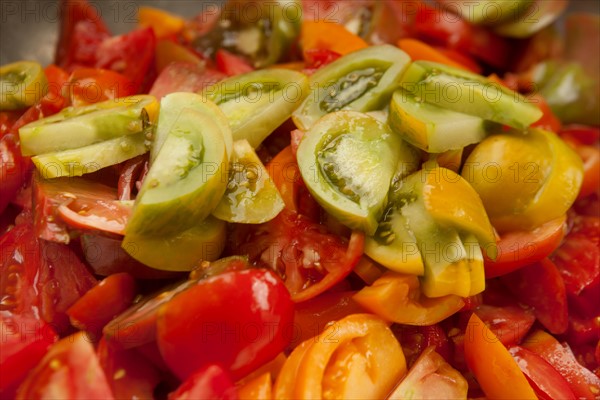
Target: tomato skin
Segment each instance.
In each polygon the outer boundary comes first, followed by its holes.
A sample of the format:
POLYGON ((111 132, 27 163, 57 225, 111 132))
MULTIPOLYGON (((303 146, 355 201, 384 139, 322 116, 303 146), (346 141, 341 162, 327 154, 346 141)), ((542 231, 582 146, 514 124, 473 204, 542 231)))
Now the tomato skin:
POLYGON ((550 259, 546 258, 544 260, 522 268, 503 277, 503 281, 520 302, 532 307, 537 318, 551 333, 557 334, 564 333, 568 327, 568 318, 567 295, 565 285, 561 275, 558 269, 550 259))
POLYGON ((340 237, 328 232, 326 228, 303 215, 284 209, 277 217, 248 231, 247 227, 237 226, 230 238, 229 247, 234 254, 247 254, 252 263, 275 271, 285 278, 285 282, 294 302, 305 301, 329 289, 348 276, 361 257, 364 244, 364 234, 357 232, 353 233, 348 244, 340 237))
POLYGON ((131 80, 119 73, 111 70, 91 68, 77 68, 70 74, 68 85, 68 93, 72 106, 78 107, 113 99, 129 96, 135 94, 136 90, 131 80))
POLYGON ((531 231, 520 231, 510 232, 503 234, 497 244, 498 252, 498 256, 495 260, 491 260, 484 253, 485 265, 485 274, 486 278, 493 278, 509 273, 525 266, 542 260, 550 255, 561 243, 566 233, 567 221, 566 215, 545 223, 531 231))
POLYGON ((25 180, 28 165, 21 155, 18 140, 13 134, 6 134, 0 140, 0 214, 4 211, 10 202, 16 195, 18 191, 22 186, 25 180))
POLYGON ((99 363, 92 344, 83 333, 79 332, 63 339, 53 345, 40 363, 29 373, 26 379, 18 389, 16 399, 21 400, 56 398, 66 398, 114 399, 105 375, 99 363))
POLYGON ((408 368, 412 366, 427 348, 432 347, 435 352, 447 361, 451 361, 452 351, 446 333, 438 324, 427 326, 419 326, 397 325, 392 326, 392 329, 402 346, 406 359, 408 368))
POLYGON ((67 311, 72 325, 82 330, 92 333, 97 339, 104 326, 111 320, 129 307, 133 301, 137 292, 134 278, 130 275, 126 273, 118 273, 109 276, 88 291, 73 304, 67 311))
POLYGON ((233 76, 254 71, 254 68, 241 57, 221 48, 222 49, 218 49, 215 55, 215 59, 218 70, 219 70, 229 76, 233 76))
POLYGON ((180 293, 159 309, 157 321, 157 343, 166 363, 180 379, 185 380, 200 367, 210 363, 218 363, 229 369, 234 379, 239 379, 279 354, 290 342, 292 335, 293 311, 294 307, 289 294, 283 283, 273 272, 266 270, 247 270, 228 272, 203 280, 180 293))
POLYGON ((509 349, 509 351, 527 378, 539 397, 546 400, 559 399, 575 399, 575 396, 568 383, 554 367, 537 354, 527 349, 520 346, 513 345, 509 349))
POLYGON ((148 163, 149 155, 145 154, 126 161, 121 165, 120 170, 118 184, 118 196, 119 200, 132 200, 137 192, 137 187, 138 182, 141 182, 148 170, 148 163))
POLYGON ((189 377, 176 391, 169 394, 168 400, 183 400, 206 399, 238 400, 237 391, 231 379, 226 371, 218 365, 214 364, 209 364, 200 368, 189 377))
POLYGON ((564 242, 552 256, 552 260, 556 265, 561 273, 568 294, 576 296, 580 295, 586 288, 596 285, 600 279, 600 250, 596 244, 585 234, 578 232, 568 234, 564 242))
POLYGON ((225 78, 225 74, 219 71, 190 62, 178 61, 170 64, 164 68, 158 76, 149 92, 152 95, 159 99, 170 93, 179 92, 197 92, 225 78))
POLYGON ((535 318, 531 311, 522 308, 516 305, 508 305, 500 307, 483 304, 477 307, 474 312, 486 325, 494 334, 500 342, 506 346, 519 343, 525 336, 535 322, 535 318))
POLYGON ((44 356, 52 344, 57 341, 58 337, 51 327, 43 321, 29 316, 11 315, 0 315, 0 331, 2 335, 2 352, 0 352, 0 364, 2 368, 2 374, 0 374, 0 397, 5 398, 13 397, 18 386, 23 380, 27 374, 44 356))

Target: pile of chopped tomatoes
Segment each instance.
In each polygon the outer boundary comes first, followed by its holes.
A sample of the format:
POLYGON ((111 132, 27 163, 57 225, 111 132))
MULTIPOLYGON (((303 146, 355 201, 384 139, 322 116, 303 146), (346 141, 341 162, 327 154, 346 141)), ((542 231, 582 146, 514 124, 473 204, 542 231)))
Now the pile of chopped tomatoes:
MULTIPOLYGON (((600 128, 589 123, 562 122, 539 94, 543 117, 535 125, 558 134, 583 160, 584 177, 578 197, 566 214, 529 230, 506 231, 497 236, 498 257, 485 259, 485 292, 471 296, 425 297, 415 275, 392 275, 364 253, 365 234, 342 225, 318 204, 301 178, 295 155, 303 133, 287 120, 256 149, 286 206, 274 219, 258 225, 230 223, 220 260, 199 262, 189 273, 153 269, 132 258, 121 246, 122 233, 132 210, 122 203, 134 200, 150 166, 147 153, 82 177, 41 180, 29 158, 20 153, 19 128, 70 106, 77 107, 136 94, 150 94, 158 98, 173 92, 196 92, 211 84, 263 67, 276 46, 271 38, 261 38, 263 52, 250 56, 222 38, 233 28, 219 23, 214 9, 188 20, 155 8, 139 8, 139 29, 114 37, 95 10, 84 0, 64 1, 55 62, 43 70, 50 86, 47 94, 29 108, 0 111, 0 333, 0 397, 23 399, 48 398, 161 398, 178 399, 359 398, 503 398, 592 399, 600 397, 600 128), (364 308, 364 301, 377 305, 379 312, 364 308), (380 315, 392 315, 404 323, 393 323, 380 315)), ((449 23, 442 8, 415 1, 302 1, 305 14, 300 37, 271 63, 310 75, 350 52, 383 42, 397 45, 413 58, 434 61, 491 76, 503 85, 526 93, 533 65, 575 49, 561 49, 553 27, 546 28, 525 39, 510 39, 459 18, 449 23)))

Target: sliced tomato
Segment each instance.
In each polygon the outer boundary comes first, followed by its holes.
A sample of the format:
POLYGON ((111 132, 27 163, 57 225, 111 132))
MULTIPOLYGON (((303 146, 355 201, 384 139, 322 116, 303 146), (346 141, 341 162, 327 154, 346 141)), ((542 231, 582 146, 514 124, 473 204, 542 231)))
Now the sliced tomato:
POLYGON ((21 110, 4 110, 0 112, 0 138, 6 134, 10 132, 12 127, 15 123, 21 116, 24 112, 21 110))
POLYGON ((154 83, 149 93, 159 99, 170 93, 179 92, 197 92, 225 78, 225 74, 214 69, 193 63, 182 61, 178 61, 170 64, 164 68, 154 83))
POLYGON ((135 93, 139 93, 143 84, 148 77, 154 62, 154 56, 156 41, 153 29, 149 27, 135 30, 126 34, 105 39, 100 45, 97 50, 97 56, 94 68, 108 69, 122 74, 132 82, 131 91, 135 93))
POLYGON ((577 362, 570 348, 560 343, 551 335, 543 331, 539 330, 528 336, 522 346, 539 355, 556 369, 567 381, 576 398, 595 399, 600 391, 600 378, 577 362))
POLYGON ((59 66, 69 71, 77 67, 84 66, 91 67, 95 64, 98 49, 100 45, 110 34, 96 7, 91 6, 86 0, 75 0, 61 3, 61 20, 59 38, 58 44, 56 48, 55 63, 59 66))
POLYGON ((314 49, 304 49, 303 53, 305 61, 305 65, 303 71, 304 73, 309 75, 315 72, 319 69, 329 64, 342 56, 338 53, 329 49, 322 49, 316 48, 314 49))
POLYGON ((148 170, 148 163, 149 155, 147 153, 126 161, 120 165, 120 170, 118 184, 118 196, 119 200, 132 200, 137 192, 138 184, 140 184, 148 170))
POLYGON ((71 104, 76 107, 132 95, 136 93, 136 89, 130 79, 119 73, 111 70, 91 68, 77 68, 70 75, 67 88, 71 104))
POLYGON ((25 182, 28 168, 28 163, 21 155, 18 140, 16 136, 12 134, 7 134, 0 138, 0 213, 3 212, 25 182))
POLYGON ((150 399, 154 398, 154 391, 162 379, 160 371, 135 349, 125 349, 107 342, 104 338, 99 341, 97 351, 98 359, 107 379, 109 385, 116 399, 150 399))
POLYGON ((205 65, 205 61, 190 48, 171 40, 158 40, 156 47, 156 56, 155 63, 156 69, 159 74, 170 64, 176 62, 184 62, 193 64, 201 67, 205 65))
POLYGON ((332 321, 336 321, 350 314, 365 312, 363 308, 355 302, 352 298, 355 292, 341 291, 339 292, 327 292, 301 303, 298 303, 295 308, 294 325, 294 333, 291 345, 294 348, 302 342, 321 333, 332 321))
POLYGON ((464 339, 464 354, 469 368, 474 374, 482 389, 488 398, 515 399, 535 399, 537 396, 516 362, 506 348, 498 339, 493 332, 489 330, 483 322, 476 314, 472 314, 467 326, 467 330, 464 339))
POLYGON ((566 215, 544 224, 530 231, 516 231, 503 234, 497 244, 498 254, 496 260, 491 260, 484 253, 486 278, 491 278, 507 274, 525 266, 539 261, 549 256, 561 243, 566 232, 566 215))
POLYGON ((421 357, 426 349, 431 348, 446 361, 451 360, 452 350, 448 338, 444 330, 437 324, 427 326, 419 326, 397 325, 392 326, 392 329, 402 346, 405 357, 409 368, 413 366, 419 357, 421 357))
POLYGON ((72 325, 79 329, 84 330, 98 338, 104 326, 117 315, 124 311, 132 304, 137 292, 134 278, 130 275, 126 273, 118 273, 105 278, 79 298, 67 311, 69 317, 72 325))
POLYGON ((364 243, 364 234, 354 232, 348 242, 336 235, 329 233, 325 227, 300 214, 284 209, 277 217, 266 223, 254 227, 236 226, 237 231, 230 235, 229 249, 235 254, 247 254, 252 263, 273 270, 281 276, 295 302, 305 301, 329 289, 348 276, 361 257, 364 243))
POLYGON ((52 347, 42 360, 29 374, 18 390, 16 398, 19 400, 24 399, 58 398, 65 399, 71 398, 90 399, 114 399, 103 370, 100 365, 92 344, 86 337, 83 331, 60 340, 52 347))
POLYGON ((221 366, 214 364, 209 364, 199 369, 184 382, 176 391, 169 394, 169 400, 184 400, 207 399, 236 400, 238 399, 237 391, 228 373, 221 366))
POLYGON ((583 161, 584 173, 583 181, 581 187, 578 197, 578 199, 584 198, 594 193, 598 193, 600 190, 600 147, 587 145, 578 145, 575 149, 583 161))
POLYGON ((524 338, 535 322, 535 317, 532 312, 516 305, 509 305, 500 307, 483 304, 475 308, 474 313, 485 323, 487 328, 492 331, 498 340, 506 346, 519 343, 524 338))
POLYGON ((552 110, 546 101, 540 94, 528 97, 528 101, 535 104, 543 113, 542 117, 531 126, 536 127, 557 133, 560 133, 562 125, 558 117, 554 114, 552 110))
POLYGON ((28 372, 37 365, 53 343, 57 341, 58 337, 51 326, 40 320, 29 316, 14 315, 0 315, 0 332, 2 332, 2 350, 0 354, 0 365, 2 369, 0 376, 0 398, 13 398, 16 390, 19 385, 25 378, 28 372))
POLYGON ((216 51, 215 58, 216 64, 218 69, 222 72, 229 76, 233 76, 250 72, 255 69, 245 60, 241 57, 221 48, 216 51))
POLYGON ((547 400, 560 399, 568 400, 576 398, 568 383, 554 367, 537 354, 525 348, 514 345, 509 348, 510 353, 521 369, 536 392, 539 398, 547 400))
POLYGON ((126 225, 132 210, 132 206, 123 203, 117 200, 104 201, 96 199, 80 198, 75 198, 70 201, 66 201, 58 206, 57 213, 63 221, 73 228, 97 230, 113 233, 120 235, 124 235, 126 225))
POLYGON ((158 346, 165 361, 172 371, 182 380, 187 379, 198 369, 212 363, 219 363, 230 371, 234 379, 240 379, 256 368, 274 358, 290 343, 293 319, 293 305, 289 293, 282 282, 272 271, 259 269, 227 272, 196 282, 159 308, 156 326, 158 346))
POLYGON ((596 127, 589 126, 583 125, 571 124, 564 127, 560 132, 560 136, 568 140, 574 140, 579 143, 586 145, 592 145, 597 144, 600 139, 600 128, 596 127))
POLYGON ((508 42, 503 38, 480 26, 472 25, 446 10, 421 4, 416 9, 414 24, 414 34, 422 38, 455 50, 466 53, 494 67, 504 69, 507 65, 511 49, 508 42))
POLYGON ((596 244, 586 235, 582 233, 576 232, 567 235, 564 242, 553 255, 552 259, 560 271, 568 293, 577 296, 585 289, 593 285, 597 284, 600 279, 600 250, 596 244))
POLYGON ((521 302, 533 308, 536 317, 541 323, 545 327, 552 333, 559 334, 565 332, 568 327, 568 314, 567 295, 565 285, 560 272, 553 262, 549 258, 543 260, 535 263, 504 276, 503 281, 517 299, 521 302))

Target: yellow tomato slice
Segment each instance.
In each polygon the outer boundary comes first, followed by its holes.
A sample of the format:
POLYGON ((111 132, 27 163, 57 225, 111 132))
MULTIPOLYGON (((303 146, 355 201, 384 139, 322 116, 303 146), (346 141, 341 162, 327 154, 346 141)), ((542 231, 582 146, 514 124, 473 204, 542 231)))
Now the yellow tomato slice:
POLYGON ((392 272, 388 272, 375 281, 373 285, 365 287, 353 296, 354 300, 366 309, 389 321, 404 324, 421 326, 434 324, 441 321, 459 311, 464 305, 464 301, 460 296, 454 295, 433 298, 429 298, 421 293, 419 279, 414 275, 408 275, 392 272))
POLYGON ((537 396, 516 362, 506 348, 477 315, 474 312, 468 322, 464 344, 465 357, 468 367, 474 374, 482 389, 488 398, 503 399, 537 399, 537 396))

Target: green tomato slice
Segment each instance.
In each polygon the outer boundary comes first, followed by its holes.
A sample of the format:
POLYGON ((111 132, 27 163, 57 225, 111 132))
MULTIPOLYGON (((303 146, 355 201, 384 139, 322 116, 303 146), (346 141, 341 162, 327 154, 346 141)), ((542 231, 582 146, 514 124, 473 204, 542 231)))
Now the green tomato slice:
POLYGON ((166 95, 160 100, 160 112, 158 118, 158 122, 153 141, 153 144, 150 153, 150 163, 154 162, 173 125, 178 118, 183 109, 192 107, 198 110, 202 110, 206 114, 212 115, 215 123, 222 133, 225 143, 228 159, 232 153, 233 140, 231 130, 227 118, 216 104, 194 93, 179 92, 166 95))
POLYGON ((308 94, 308 78, 302 73, 290 70, 278 69, 256 71, 232 77, 204 89, 202 96, 218 105, 227 117, 232 130, 234 140, 247 140, 254 149, 280 125, 290 117, 292 113, 308 94))
POLYGON ((137 236, 162 236, 176 233, 196 225, 209 215, 219 202, 226 188, 226 168, 228 161, 224 139, 217 122, 201 108, 193 107, 182 109, 178 118, 170 128, 169 133, 147 175, 137 196, 133 212, 126 229, 126 234, 137 236))
POLYGON ((364 112, 382 109, 386 106, 393 92, 398 86, 398 81, 410 62, 410 57, 404 52, 396 47, 389 45, 371 47, 348 54, 320 69, 310 77, 310 84, 311 92, 292 116, 295 123, 300 129, 307 130, 320 118, 325 114, 341 110, 350 110, 364 112))
POLYGON ((284 203, 274 183, 270 178, 266 169, 256 154, 254 150, 246 140, 240 140, 233 143, 233 154, 229 169, 229 177, 226 191, 218 205, 212 212, 213 216, 228 222, 259 224, 275 218, 284 207, 284 203))
POLYGON ((19 134, 21 142, 21 150, 23 155, 35 155, 78 148, 89 145, 127 135, 134 135, 144 131, 149 134, 155 123, 158 112, 158 102, 153 96, 145 95, 139 95, 111 100, 82 107, 69 107, 52 116, 32 122, 19 129, 19 134))
POLYGON ((417 147, 430 153, 442 153, 447 151, 460 149, 470 144, 481 142, 489 133, 500 130, 500 125, 477 117, 457 112, 431 104, 417 100, 414 95, 400 88, 393 94, 391 102, 388 121, 391 128, 405 140, 417 147))
POLYGON ((399 158, 403 141, 383 123, 365 114, 352 111, 340 111, 324 116, 305 133, 298 147, 297 158, 300 171, 309 190, 322 207, 342 223, 351 228, 361 230, 371 235, 376 231, 377 223, 385 205, 390 184, 398 168, 399 158))
POLYGON ((61 177, 72 177, 95 172, 106 167, 117 164, 142 154, 148 151, 148 142, 145 134, 143 132, 135 134, 119 137, 94 144, 74 149, 43 154, 32 157, 32 161, 42 176, 47 179, 61 177))
POLYGON ((33 105, 40 101, 41 98, 45 96, 48 90, 48 82, 42 67, 38 62, 24 61, 20 61, 0 67, 0 110, 7 110, 22 109, 33 105))
POLYGON ((468 21, 473 24, 478 25, 494 26, 509 21, 513 21, 526 13, 529 7, 534 0, 489 0, 467 1, 439 0, 443 5, 447 5, 448 10, 456 13, 463 19, 468 21))
POLYGON ((510 126, 517 129, 524 129, 542 117, 542 111, 532 104, 527 103, 525 98, 519 94, 501 86, 480 75, 438 63, 423 61, 415 61, 407 69, 401 80, 401 86, 416 97, 418 101, 424 101, 453 111, 470 115, 510 126))
POLYGON ((189 271, 199 265, 201 261, 213 261, 218 259, 224 249, 226 234, 226 223, 210 216, 198 224, 182 231, 156 236, 150 236, 142 234, 126 234, 122 243, 123 249, 134 258, 144 264, 155 269, 173 271, 189 271))
POLYGON ((495 32, 500 35, 513 38, 525 38, 529 37, 553 23, 561 16, 568 5, 568 0, 535 0, 530 2, 529 7, 526 7, 522 13, 514 18, 494 28, 495 32))

